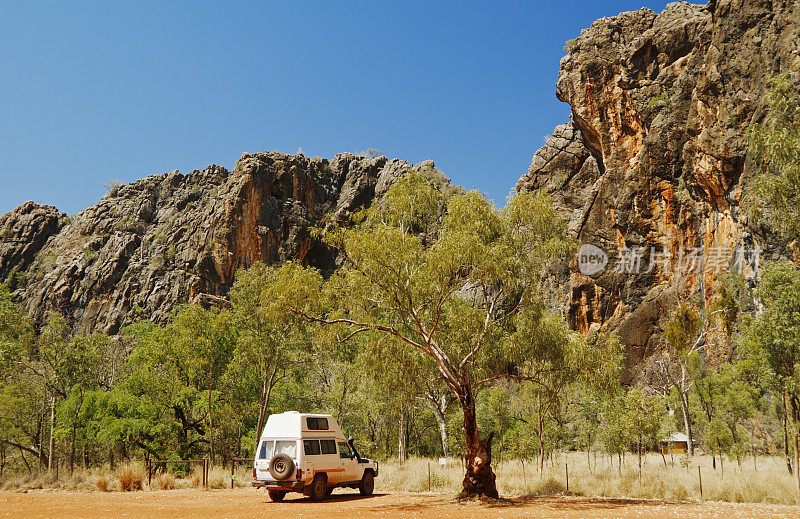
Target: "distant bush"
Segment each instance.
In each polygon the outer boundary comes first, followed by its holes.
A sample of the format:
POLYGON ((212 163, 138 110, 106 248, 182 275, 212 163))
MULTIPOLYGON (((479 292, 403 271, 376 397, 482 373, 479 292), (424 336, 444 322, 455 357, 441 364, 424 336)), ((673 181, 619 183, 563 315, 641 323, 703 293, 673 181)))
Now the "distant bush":
POLYGON ((577 38, 575 39, 567 40, 564 47, 563 48, 564 51, 570 52, 574 49, 577 44, 577 38))
POLYGON ((108 196, 111 197, 115 197, 118 195, 121 188, 124 184, 120 181, 115 179, 107 181, 104 185, 108 196))
POLYGON ((650 99, 648 103, 651 108, 666 107, 670 104, 669 98, 665 92, 662 93, 650 99))

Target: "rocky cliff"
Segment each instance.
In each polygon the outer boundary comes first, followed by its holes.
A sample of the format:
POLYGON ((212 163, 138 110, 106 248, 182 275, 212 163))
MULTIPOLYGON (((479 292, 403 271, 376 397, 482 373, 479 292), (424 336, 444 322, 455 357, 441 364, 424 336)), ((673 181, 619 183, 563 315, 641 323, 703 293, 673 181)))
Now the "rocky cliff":
POLYGON ((726 270, 739 270, 753 283, 763 256, 784 253, 768 229, 750 224, 741 212, 743 188, 755 173, 747 155, 746 127, 765 118, 765 82, 770 74, 800 70, 800 3, 792 0, 718 0, 705 6, 679 2, 668 5, 660 15, 646 8, 598 20, 567 44, 568 53, 561 61, 555 95, 572 107, 571 121, 556 128, 546 145, 535 154, 528 172, 517 183, 518 192, 545 187, 565 214, 579 243, 593 245, 609 258, 604 268, 588 269, 576 259, 558 273, 564 282, 554 296, 565 307, 571 327, 580 330, 604 329, 618 332, 629 350, 629 374, 641 372, 647 358, 664 346, 658 326, 677 301, 695 294, 712 299, 715 279, 726 270))
POLYGON ((259 261, 273 263, 292 258, 327 272, 336 267, 336 254, 310 235, 309 228, 342 220, 383 193, 394 180, 413 167, 406 162, 384 157, 370 158, 340 153, 332 160, 269 152, 243 155, 232 173, 217 165, 187 174, 176 172, 152 176, 115 188, 97 204, 69 219, 54 209, 29 202, 0 218, 0 279, 13 279, 14 295, 38 324, 43 322, 48 312, 55 309, 70 318, 77 332, 100 331, 113 334, 125 325, 146 317, 162 322, 178 304, 224 305, 236 269, 259 261))
MULTIPOLYGON (((629 375, 641 372, 647 360, 664 346, 658 328, 678 300, 698 295, 713 299, 714 282, 721 272, 737 269, 754 283, 763 257, 786 253, 768 229, 748 222, 741 211, 743 189, 754 174, 747 155, 746 127, 765 118, 765 83, 770 74, 800 70, 800 4, 794 0, 719 0, 704 6, 679 2, 668 5, 660 15, 646 8, 598 20, 567 44, 568 54, 562 59, 555 94, 572 108, 571 121, 557 127, 545 146, 536 152, 528 172, 518 181, 517 191, 546 188, 569 220, 573 235, 587 247, 585 257, 603 260, 589 267, 569 257, 555 267, 549 285, 555 306, 563 307, 574 330, 616 330, 628 348, 629 375)), ((0 280, 9 279, 15 296, 39 324, 54 309, 71 317, 77 331, 117 332, 124 325, 146 317, 162 322, 179 303, 223 304, 236 269, 260 261, 273 263, 292 258, 328 271, 336 267, 336 255, 310 235, 309 228, 340 220, 370 202, 412 166, 402 161, 341 154, 330 160, 268 152, 242 156, 232 173, 216 165, 185 175, 177 172, 152 176, 119 188, 70 220, 54 208, 27 203, 0 218, 0 280)))

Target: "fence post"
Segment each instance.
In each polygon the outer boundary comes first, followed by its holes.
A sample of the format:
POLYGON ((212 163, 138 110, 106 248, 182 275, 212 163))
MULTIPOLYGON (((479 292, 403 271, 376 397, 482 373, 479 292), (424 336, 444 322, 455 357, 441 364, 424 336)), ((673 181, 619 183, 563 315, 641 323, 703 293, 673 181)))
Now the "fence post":
POLYGON ((569 490, 569 478, 568 467, 568 463, 565 463, 565 467, 566 483, 566 491, 568 494, 569 490))
POLYGON ((703 499, 703 490, 702 481, 701 468, 698 464, 698 471, 700 494, 700 498, 702 502, 703 499))
POLYGON ((235 466, 236 460, 235 458, 231 458, 231 489, 235 489, 234 488, 235 466))
POLYGON ((152 468, 151 461, 148 457, 147 461, 148 481, 148 486, 152 485, 151 484, 152 474, 152 468))

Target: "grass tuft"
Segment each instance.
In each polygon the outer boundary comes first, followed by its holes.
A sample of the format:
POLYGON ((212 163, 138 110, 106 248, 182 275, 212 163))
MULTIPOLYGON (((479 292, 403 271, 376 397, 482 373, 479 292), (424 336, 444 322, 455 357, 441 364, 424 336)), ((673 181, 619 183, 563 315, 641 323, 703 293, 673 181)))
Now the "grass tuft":
POLYGON ((121 491, 136 491, 143 490, 144 470, 141 464, 137 463, 126 463, 118 468, 116 475, 117 480, 121 491))

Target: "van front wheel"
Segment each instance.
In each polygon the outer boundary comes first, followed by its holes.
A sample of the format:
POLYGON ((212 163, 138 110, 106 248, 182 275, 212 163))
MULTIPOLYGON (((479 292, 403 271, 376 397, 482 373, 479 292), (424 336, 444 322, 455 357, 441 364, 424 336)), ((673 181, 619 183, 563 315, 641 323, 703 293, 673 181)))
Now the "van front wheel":
POLYGON ((359 488, 360 494, 363 496, 369 496, 373 494, 374 486, 374 477, 372 472, 365 472, 360 483, 359 488))
POLYGON ((320 501, 326 497, 326 478, 324 474, 317 474, 314 478, 311 485, 310 494, 310 498, 314 501, 320 501))

